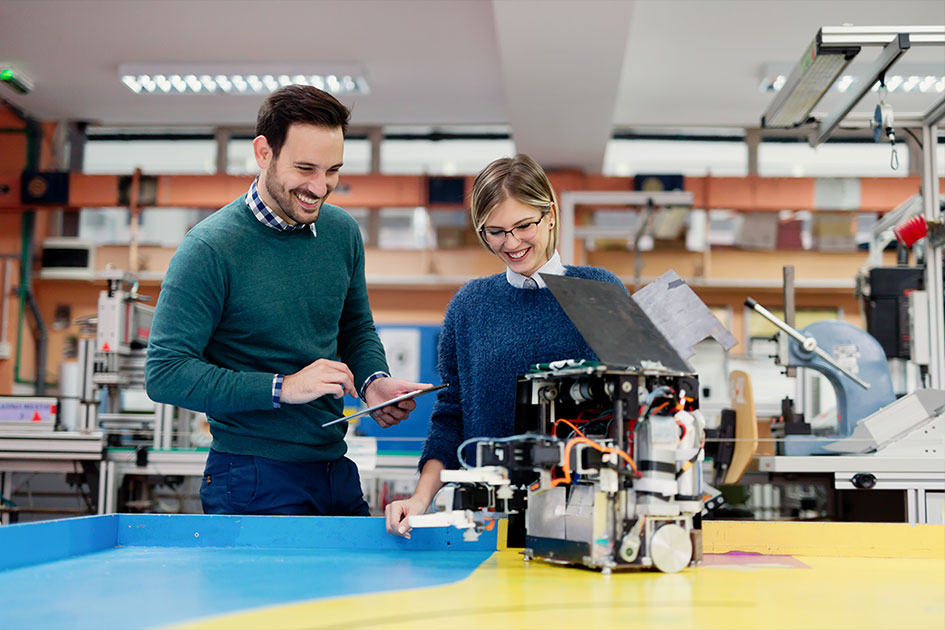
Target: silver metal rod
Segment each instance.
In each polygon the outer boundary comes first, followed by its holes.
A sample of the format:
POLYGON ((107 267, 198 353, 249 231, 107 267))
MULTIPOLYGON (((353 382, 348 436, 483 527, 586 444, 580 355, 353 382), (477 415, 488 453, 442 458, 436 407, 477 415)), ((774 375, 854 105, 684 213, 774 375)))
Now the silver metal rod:
MULTIPOLYGON (((942 276, 943 263, 945 259, 943 248, 932 243, 930 238, 926 238, 927 245, 925 277, 925 285, 928 296, 928 316, 930 346, 929 387, 945 389, 945 288, 942 276)), ((928 125, 923 128, 923 164, 922 185, 924 208, 924 215, 927 221, 941 218, 939 184, 937 157, 938 127, 934 125, 928 125)))
POLYGON ((775 316, 749 296, 745 301, 746 306, 754 310, 798 342, 805 351, 812 352, 820 357, 830 365, 850 378, 855 382, 866 389, 870 389, 870 385, 840 365, 828 354, 818 346, 816 340, 812 337, 807 337, 775 316))
POLYGON ((907 34, 913 45, 940 45, 945 43, 945 25, 930 25, 914 26, 856 26, 824 27, 820 28, 820 41, 823 46, 851 45, 860 46, 885 46, 899 34, 907 34))
POLYGON ((942 97, 939 101, 929 108, 924 115, 922 123, 924 125, 937 125, 945 116, 945 97, 942 97))
MULTIPOLYGON (((795 327, 795 287, 794 283, 795 277, 794 265, 786 265, 782 268, 784 285, 783 292, 785 321, 790 327, 795 327)), ((791 377, 795 377, 797 373, 797 367, 786 366, 786 376, 791 377)))
POLYGON ((815 346, 813 352, 834 367, 846 375, 860 385, 865 389, 869 389, 870 385, 851 372, 841 366, 828 354, 824 350, 818 346, 815 346))

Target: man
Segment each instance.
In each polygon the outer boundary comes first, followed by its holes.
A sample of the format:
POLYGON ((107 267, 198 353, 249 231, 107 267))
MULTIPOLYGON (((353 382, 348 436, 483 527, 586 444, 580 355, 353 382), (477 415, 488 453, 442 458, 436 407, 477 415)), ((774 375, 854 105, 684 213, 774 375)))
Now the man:
MULTIPOLYGON (((192 228, 171 260, 156 307, 146 362, 146 389, 152 400, 207 413, 213 438, 200 491, 205 513, 369 515, 355 464, 344 456, 347 423, 321 426, 342 414, 344 393, 359 397, 372 406, 426 385, 390 378, 383 348, 376 333, 366 291, 363 244, 356 221, 341 209, 324 202, 338 183, 349 110, 329 94, 311 87, 289 86, 272 93, 259 110, 253 149, 260 172, 247 193, 192 228)), ((405 401, 372 414, 380 426, 389 427, 406 418, 416 403, 405 401)))

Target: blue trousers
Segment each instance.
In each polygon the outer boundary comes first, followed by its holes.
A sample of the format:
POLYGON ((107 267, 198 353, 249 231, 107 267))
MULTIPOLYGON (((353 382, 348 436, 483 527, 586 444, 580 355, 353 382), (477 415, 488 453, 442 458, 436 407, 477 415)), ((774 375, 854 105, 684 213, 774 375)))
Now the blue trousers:
POLYGON ((284 462, 257 456, 225 453, 210 449, 201 485, 200 494, 204 514, 259 514, 349 516, 370 516, 369 508, 363 496, 357 467, 353 461, 345 457, 329 462, 284 462))

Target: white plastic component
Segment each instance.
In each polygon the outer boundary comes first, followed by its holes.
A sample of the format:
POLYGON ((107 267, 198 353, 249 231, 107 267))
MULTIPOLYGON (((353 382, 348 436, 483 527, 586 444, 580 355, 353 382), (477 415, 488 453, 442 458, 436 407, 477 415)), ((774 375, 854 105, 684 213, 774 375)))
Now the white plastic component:
POLYGON ((412 515, 408 516, 408 523, 411 528, 440 527, 447 527, 451 526, 460 529, 474 528, 476 524, 474 520, 472 511, 468 510, 454 510, 443 512, 437 512, 419 515, 412 515))
POLYGON ((929 324, 929 310, 928 293, 924 291, 913 291, 908 296, 909 329, 910 335, 910 352, 911 360, 917 365, 928 366, 931 360, 931 343, 930 336, 931 328, 929 324))
MULTIPOLYGON (((644 421, 638 423, 635 432, 635 459, 638 464, 649 461, 667 464, 670 469, 674 467, 679 440, 677 427, 673 418, 665 416, 651 416, 644 421)), ((643 477, 634 481, 634 490, 656 493, 665 497, 674 497, 677 492, 675 473, 671 471, 643 470, 643 477)))
POLYGON ((621 542, 618 552, 620 557, 626 562, 633 563, 637 558, 641 544, 641 533, 644 522, 644 519, 638 519, 624 537, 621 542))
POLYGON ((473 528, 468 528, 463 531, 463 540, 467 542, 474 542, 478 541, 480 533, 477 529, 473 528))
POLYGON ((851 436, 824 446, 826 450, 842 453, 864 453, 874 450, 885 451, 900 440, 909 450, 902 454, 910 453, 915 456, 922 456, 927 444, 928 438, 916 433, 915 440, 906 438, 931 422, 945 410, 945 390, 933 389, 919 389, 897 400, 858 422, 851 436))
POLYGON ((486 483, 492 485, 508 485, 509 481, 506 469, 498 467, 482 467, 477 468, 454 470, 445 470, 441 471, 441 480, 445 483, 486 483))
POLYGON ((619 477, 616 470, 608 468, 601 468, 599 475, 599 484, 601 492, 616 493, 619 489, 619 477))
POLYGON ((638 555, 641 544, 639 534, 634 535, 632 532, 624 536, 618 551, 620 558, 626 562, 631 563, 635 561, 638 555))
MULTIPOLYGON (((679 411, 675 416, 675 420, 685 428, 685 432, 681 439, 676 452, 676 465, 677 471, 677 495, 701 497, 701 463, 705 456, 701 448, 702 432, 697 419, 694 415, 685 411, 679 411)), ((701 511, 701 500, 685 501, 680 499, 679 503, 681 512, 694 514, 701 511)))

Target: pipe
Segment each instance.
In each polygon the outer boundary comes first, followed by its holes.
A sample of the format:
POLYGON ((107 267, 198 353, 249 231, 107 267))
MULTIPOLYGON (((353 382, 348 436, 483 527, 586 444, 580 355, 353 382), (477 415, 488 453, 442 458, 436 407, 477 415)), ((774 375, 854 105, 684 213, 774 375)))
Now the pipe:
MULTIPOLYGON (((48 334, 32 292, 31 274, 32 270, 32 244, 34 236, 34 226, 35 212, 31 210, 22 212, 21 227, 21 278, 19 290, 20 304, 18 318, 16 357, 14 367, 14 383, 32 383, 21 378, 20 373, 23 325, 27 308, 33 316, 36 329, 35 349, 36 361, 34 381, 37 395, 44 395, 46 387, 45 368, 48 334)), ((2 104, 24 122, 27 141, 27 150, 25 170, 29 171, 38 169, 41 135, 38 122, 16 107, 2 100, 2 104)))
POLYGON ((8 311, 9 301, 9 294, 12 283, 12 265, 10 257, 3 257, 3 264, 2 306, 0 306, 0 336, 0 344, 6 343, 9 327, 9 315, 8 311))

